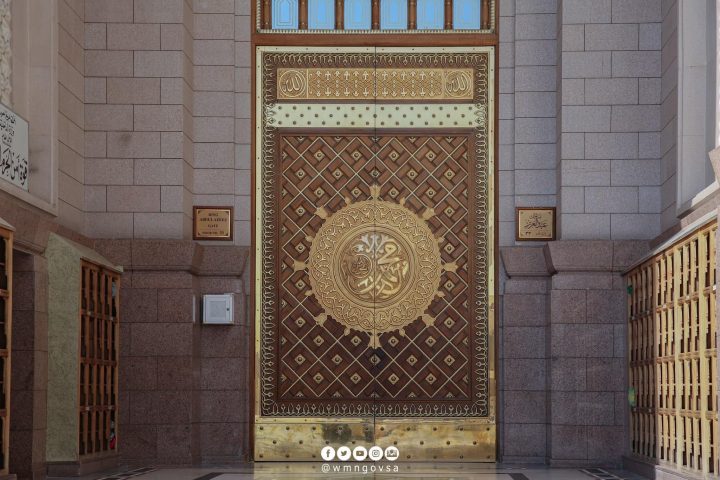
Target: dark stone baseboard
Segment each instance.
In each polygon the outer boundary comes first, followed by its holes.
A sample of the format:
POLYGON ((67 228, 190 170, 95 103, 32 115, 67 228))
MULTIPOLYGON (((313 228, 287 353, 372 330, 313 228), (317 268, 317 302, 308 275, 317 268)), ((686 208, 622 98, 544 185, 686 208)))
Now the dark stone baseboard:
POLYGON ((117 468, 119 461, 119 456, 116 454, 109 456, 86 460, 82 460, 75 462, 48 462, 47 467, 47 473, 49 477, 78 477, 97 472, 109 470, 117 468))

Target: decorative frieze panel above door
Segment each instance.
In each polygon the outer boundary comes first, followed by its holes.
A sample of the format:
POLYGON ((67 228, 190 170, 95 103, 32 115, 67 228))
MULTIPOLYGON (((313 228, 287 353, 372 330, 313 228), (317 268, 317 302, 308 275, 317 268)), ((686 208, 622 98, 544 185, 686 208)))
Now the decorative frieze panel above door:
POLYGON ((255 460, 313 460, 324 445, 397 445, 404 460, 495 460, 494 293, 494 192, 493 140, 494 50, 488 47, 434 49, 258 47, 256 90, 255 239, 255 460))

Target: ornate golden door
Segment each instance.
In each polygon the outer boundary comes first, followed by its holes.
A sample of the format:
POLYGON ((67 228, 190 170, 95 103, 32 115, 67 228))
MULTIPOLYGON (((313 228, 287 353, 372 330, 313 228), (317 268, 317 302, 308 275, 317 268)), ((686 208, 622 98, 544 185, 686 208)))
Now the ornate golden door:
POLYGON ((494 167, 493 163, 494 51, 491 47, 403 48, 257 47, 255 179, 255 361, 254 460, 319 460, 323 446, 397 445, 401 459, 495 461, 494 292, 494 167))

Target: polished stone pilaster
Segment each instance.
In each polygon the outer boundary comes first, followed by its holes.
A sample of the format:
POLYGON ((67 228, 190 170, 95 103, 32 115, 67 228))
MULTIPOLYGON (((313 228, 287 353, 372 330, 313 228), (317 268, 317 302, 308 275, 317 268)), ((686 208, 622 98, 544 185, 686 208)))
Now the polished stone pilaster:
POLYGON ((601 241, 551 241, 543 247, 509 247, 501 250, 504 267, 509 279, 505 280, 500 323, 501 353, 500 389, 503 399, 502 430, 503 461, 544 461, 557 466, 620 465, 622 455, 627 452, 626 301, 625 283, 621 273, 648 250, 647 242, 601 241))

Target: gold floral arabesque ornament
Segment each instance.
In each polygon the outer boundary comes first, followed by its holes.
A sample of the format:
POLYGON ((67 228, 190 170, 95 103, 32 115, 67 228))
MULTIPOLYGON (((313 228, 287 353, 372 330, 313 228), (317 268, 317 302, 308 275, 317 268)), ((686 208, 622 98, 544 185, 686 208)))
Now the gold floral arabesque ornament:
POLYGON ((432 325, 435 319, 425 312, 435 296, 443 296, 439 289, 442 271, 456 271, 455 262, 442 265, 438 240, 434 236, 427 223, 434 214, 433 209, 426 209, 420 217, 404 206, 404 198, 399 204, 381 200, 379 196, 380 186, 372 186, 370 200, 353 202, 347 197, 345 206, 330 216, 322 206, 315 213, 325 221, 314 237, 307 237, 311 244, 308 263, 295 261, 295 271, 308 270, 311 290, 306 292, 307 296, 314 295, 325 311, 314 319, 322 326, 329 316, 345 326, 346 336, 352 328, 370 334, 370 345, 375 348, 379 347, 379 334, 397 330, 404 336, 404 327, 420 317, 427 326, 432 325))

